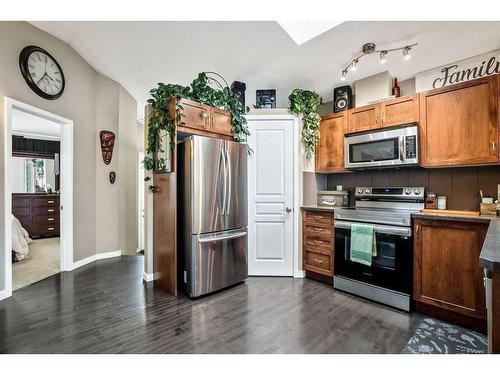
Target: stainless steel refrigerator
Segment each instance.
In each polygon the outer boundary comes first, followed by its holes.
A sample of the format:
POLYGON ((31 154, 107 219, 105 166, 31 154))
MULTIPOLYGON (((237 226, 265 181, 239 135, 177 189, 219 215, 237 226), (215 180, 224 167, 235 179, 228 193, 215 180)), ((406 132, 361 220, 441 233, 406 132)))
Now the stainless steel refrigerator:
POLYGON ((190 136, 178 145, 178 185, 179 245, 183 268, 180 273, 185 290, 191 297, 197 297, 218 290, 245 280, 248 275, 247 212, 247 146, 240 143, 199 136, 190 136))

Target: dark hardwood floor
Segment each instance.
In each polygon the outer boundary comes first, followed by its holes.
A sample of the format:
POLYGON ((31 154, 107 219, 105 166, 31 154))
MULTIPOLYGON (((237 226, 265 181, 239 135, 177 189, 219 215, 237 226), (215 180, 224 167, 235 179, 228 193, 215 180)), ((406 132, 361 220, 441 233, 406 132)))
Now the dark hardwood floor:
POLYGON ((422 318, 420 314, 407 314, 336 291, 327 285, 308 279, 258 277, 250 278, 244 283, 216 294, 193 301, 185 297, 171 297, 161 290, 142 282, 143 257, 124 257, 102 260, 73 271, 54 276, 15 292, 11 298, 0 302, 0 352, 5 353, 400 353, 422 318))

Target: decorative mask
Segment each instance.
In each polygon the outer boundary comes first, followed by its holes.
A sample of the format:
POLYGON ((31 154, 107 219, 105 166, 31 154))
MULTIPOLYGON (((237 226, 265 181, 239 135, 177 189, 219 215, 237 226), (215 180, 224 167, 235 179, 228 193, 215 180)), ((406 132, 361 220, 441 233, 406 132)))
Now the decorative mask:
POLYGON ((104 130, 100 132, 100 136, 101 148, 103 160, 106 165, 109 165, 112 159, 113 149, 115 141, 115 134, 110 131, 104 130))
POLYGON ((114 183, 116 179, 116 173, 113 171, 112 170, 109 174, 109 180, 111 184, 115 184, 114 183))

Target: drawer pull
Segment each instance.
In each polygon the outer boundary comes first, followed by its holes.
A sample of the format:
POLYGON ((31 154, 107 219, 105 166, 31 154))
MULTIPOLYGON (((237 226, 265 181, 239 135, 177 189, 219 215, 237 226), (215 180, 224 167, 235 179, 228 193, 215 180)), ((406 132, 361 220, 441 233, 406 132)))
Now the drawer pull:
POLYGON ((323 241, 315 240, 314 243, 320 245, 318 244, 323 244, 323 241))
POLYGON ((52 231, 56 228, 53 227, 50 227, 49 226, 48 231, 52 231))
POLYGON ((316 215, 315 217, 314 215, 314 218, 319 219, 324 219, 324 216, 320 216, 316 215))
POLYGON ((50 200, 46 203, 51 204, 55 203, 54 202, 54 200, 50 200))
POLYGON ((48 209, 48 212, 53 212, 56 210, 52 209, 48 209))
POLYGON ((313 228, 315 232, 322 232, 323 230, 324 229, 318 228, 313 228))
POLYGON ((321 264, 324 262, 321 260, 319 260, 315 258, 314 261, 315 263, 319 263, 321 264))
POLYGON ((48 218, 48 221, 54 221, 54 218, 48 218))

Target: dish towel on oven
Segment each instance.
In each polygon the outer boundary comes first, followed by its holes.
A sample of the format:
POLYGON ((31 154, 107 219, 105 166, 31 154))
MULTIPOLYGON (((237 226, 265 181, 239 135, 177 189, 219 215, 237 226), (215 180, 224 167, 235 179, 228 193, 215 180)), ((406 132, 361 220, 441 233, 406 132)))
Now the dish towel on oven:
POLYGON ((356 224, 352 224, 351 231, 350 256, 350 260, 354 262, 360 263, 371 267, 372 261, 372 257, 377 255, 376 246, 376 241, 375 234, 373 226, 368 225, 356 224))

